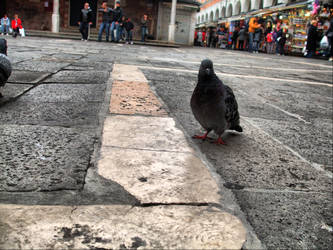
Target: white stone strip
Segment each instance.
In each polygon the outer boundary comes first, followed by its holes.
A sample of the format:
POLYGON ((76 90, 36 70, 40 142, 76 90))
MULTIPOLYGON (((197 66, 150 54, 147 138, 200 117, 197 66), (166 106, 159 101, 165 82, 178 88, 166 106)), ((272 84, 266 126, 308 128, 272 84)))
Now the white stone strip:
MULTIPOLYGON (((98 173, 105 178, 117 182, 138 199, 142 203, 180 203, 184 204, 197 203, 219 203, 220 198, 218 185, 203 162, 195 155, 195 151, 190 147, 184 134, 176 125, 174 119, 169 117, 161 117, 130 115, 109 115, 104 122, 101 155, 98 165, 98 173)), ((127 65, 115 64, 112 76, 114 80, 121 81, 128 81, 132 84, 139 84, 148 81, 138 67, 133 65, 127 65)))
MULTIPOLYGON (((333 84, 324 83, 320 82, 316 82, 300 80, 287 79, 275 78, 266 77, 262 76, 246 75, 241 75, 225 73, 217 73, 218 77, 219 76, 236 77, 250 79, 248 78, 255 79, 261 79, 269 81, 291 82, 297 83, 301 83, 313 85, 318 85, 322 86, 333 87, 333 84)), ((197 74, 198 72, 199 71, 183 69, 166 68, 149 66, 139 66, 139 68, 145 69, 158 70, 171 71, 182 72, 193 73, 197 74)))
POLYGON ((240 220, 228 213, 223 212, 215 208, 192 206, 169 206, 135 207, 124 205, 101 205, 70 207, 72 206, 36 206, 0 205, 1 232, 0 237, 0 249, 7 249, 128 249, 241 249, 246 239, 246 232, 240 220))
MULTIPOLYGON (((332 70, 311 69, 283 68, 265 67, 250 65, 238 65, 234 64, 218 63, 214 63, 214 65, 219 66, 225 66, 239 68, 261 69, 269 70, 282 71, 291 71, 295 72, 296 71, 305 72, 309 72, 328 73, 332 73, 332 70)), ((160 60, 158 61, 175 62, 185 64, 191 64, 200 65, 201 61, 187 61, 171 58, 154 57, 153 59, 160 60)))

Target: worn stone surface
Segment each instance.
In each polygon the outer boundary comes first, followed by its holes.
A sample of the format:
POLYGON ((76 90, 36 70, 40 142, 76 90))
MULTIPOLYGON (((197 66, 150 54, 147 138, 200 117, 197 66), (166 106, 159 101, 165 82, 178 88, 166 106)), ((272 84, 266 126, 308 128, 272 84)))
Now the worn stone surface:
POLYGON ((182 131, 175 127, 175 122, 172 118, 160 117, 151 117, 129 116, 115 115, 106 118, 104 125, 103 137, 102 142, 103 146, 111 146, 125 148, 172 151, 177 152, 192 152, 193 150, 189 146, 182 131))
POLYGON ((0 156, 0 167, 1 171, 0 186, 0 191, 47 191, 67 189, 77 189, 82 188, 85 174, 90 162, 90 156, 94 142, 94 136, 83 134, 78 130, 55 127, 29 126, 13 126, 0 126, 0 156))
POLYGON ((51 61, 36 59, 37 60, 26 61, 15 64, 13 66, 14 71, 17 70, 31 71, 42 72, 56 73, 57 72, 71 63, 69 62, 63 62, 51 61))
POLYGON ((110 112, 117 114, 138 114, 145 115, 162 116, 166 116, 167 112, 163 108, 161 103, 150 89, 148 84, 145 82, 134 82, 118 81, 114 81, 112 85, 112 92, 110 106, 110 112))
POLYGON ((59 103, 55 102, 51 103, 45 102, 26 102, 19 100, 14 103, 10 103, 4 106, 0 107, 0 124, 6 124, 10 123, 15 124, 27 124, 46 125, 77 126, 92 126, 97 125, 99 121, 96 116, 98 113, 100 107, 100 103, 74 102, 59 103))
POLYGON ((289 193, 269 191, 264 191, 252 192, 250 189, 245 191, 236 191, 236 198, 244 204, 244 210, 250 222, 257 230, 261 232, 261 239, 268 249, 285 249, 287 245, 291 249, 331 249, 333 244, 333 231, 332 227, 333 223, 333 205, 332 193, 292 192, 289 193))
POLYGON ((177 249, 240 249, 245 241, 246 232, 240 221, 236 217, 215 208, 191 206, 161 206, 147 207, 115 206, 82 206, 76 207, 52 206, 39 206, 35 207, 25 206, 1 205, 0 210, 0 247, 5 249, 12 248, 28 249, 33 248, 44 249, 49 248, 74 249, 89 249, 94 248, 111 249, 135 249, 139 248, 152 249, 172 248, 177 249))
POLYGON ((33 85, 23 84, 11 84, 7 83, 1 92, 3 96, 4 97, 0 99, 0 105, 5 102, 14 98, 16 98, 23 94, 27 91, 33 87, 33 85))
POLYGON ((102 71, 70 71, 66 70, 68 71, 62 71, 57 73, 53 75, 49 78, 44 81, 46 83, 70 83, 89 84, 102 84, 104 83, 108 80, 109 76, 108 72, 102 71))
POLYGON ((65 84, 44 84, 36 87, 20 98, 21 101, 30 102, 42 102, 46 103, 65 102, 79 102, 83 103, 88 102, 102 102, 104 99, 104 93, 106 88, 105 85, 85 84, 75 84, 71 85, 65 84))
POLYGON ((8 82, 13 83, 24 83, 35 84, 37 83, 48 76, 51 73, 36 72, 32 71, 28 71, 14 70, 8 80, 8 82))
POLYGON ((98 165, 98 173, 106 179, 115 180, 129 192, 139 199, 141 203, 219 203, 218 187, 215 181, 210 174, 207 168, 198 157, 189 153, 168 152, 126 149, 103 147, 98 165))

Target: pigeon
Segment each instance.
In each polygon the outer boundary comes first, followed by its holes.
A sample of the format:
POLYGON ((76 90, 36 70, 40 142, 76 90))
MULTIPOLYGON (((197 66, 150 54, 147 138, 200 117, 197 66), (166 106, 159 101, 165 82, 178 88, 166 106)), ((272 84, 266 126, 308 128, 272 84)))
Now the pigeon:
POLYGON ((213 68, 213 61, 206 59, 201 62, 198 77, 198 81, 191 98, 191 108, 195 118, 206 131, 206 133, 202 136, 196 135, 192 138, 205 140, 208 134, 213 130, 218 136, 216 144, 225 144, 221 137, 225 130, 234 130, 238 132, 244 131, 240 125, 240 118, 238 110, 238 104, 231 88, 223 84, 221 80, 216 75, 213 68))

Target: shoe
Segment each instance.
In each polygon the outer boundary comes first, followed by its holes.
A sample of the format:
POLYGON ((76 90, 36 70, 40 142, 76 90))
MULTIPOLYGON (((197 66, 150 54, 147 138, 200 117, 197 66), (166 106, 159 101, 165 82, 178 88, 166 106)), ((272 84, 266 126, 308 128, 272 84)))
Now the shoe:
POLYGON ((1 35, 6 35, 3 33, 1 33, 1 35))
POLYGON ((129 42, 124 43, 127 44, 129 44, 129 42))
POLYGON ((85 39, 84 42, 87 42, 89 40, 85 39))
POLYGON ((135 43, 132 42, 129 44, 133 45, 135 43))
POLYGON ((333 57, 331 57, 330 56, 329 61, 333 61, 333 57))
POLYGON ((82 39, 81 37, 81 41, 84 41, 83 37, 82 39))
POLYGON ((7 36, 9 36, 8 32, 6 35, 7 36))

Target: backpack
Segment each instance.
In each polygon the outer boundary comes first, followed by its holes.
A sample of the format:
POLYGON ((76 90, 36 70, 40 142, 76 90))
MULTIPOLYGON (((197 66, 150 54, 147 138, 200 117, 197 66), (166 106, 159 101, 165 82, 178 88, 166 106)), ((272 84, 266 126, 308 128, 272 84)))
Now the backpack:
POLYGON ((273 42, 273 34, 272 33, 268 33, 266 37, 267 42, 269 43, 273 42))
POLYGON ((5 39, 1 38, 0 39, 0 54, 8 55, 7 54, 7 41, 5 39))

